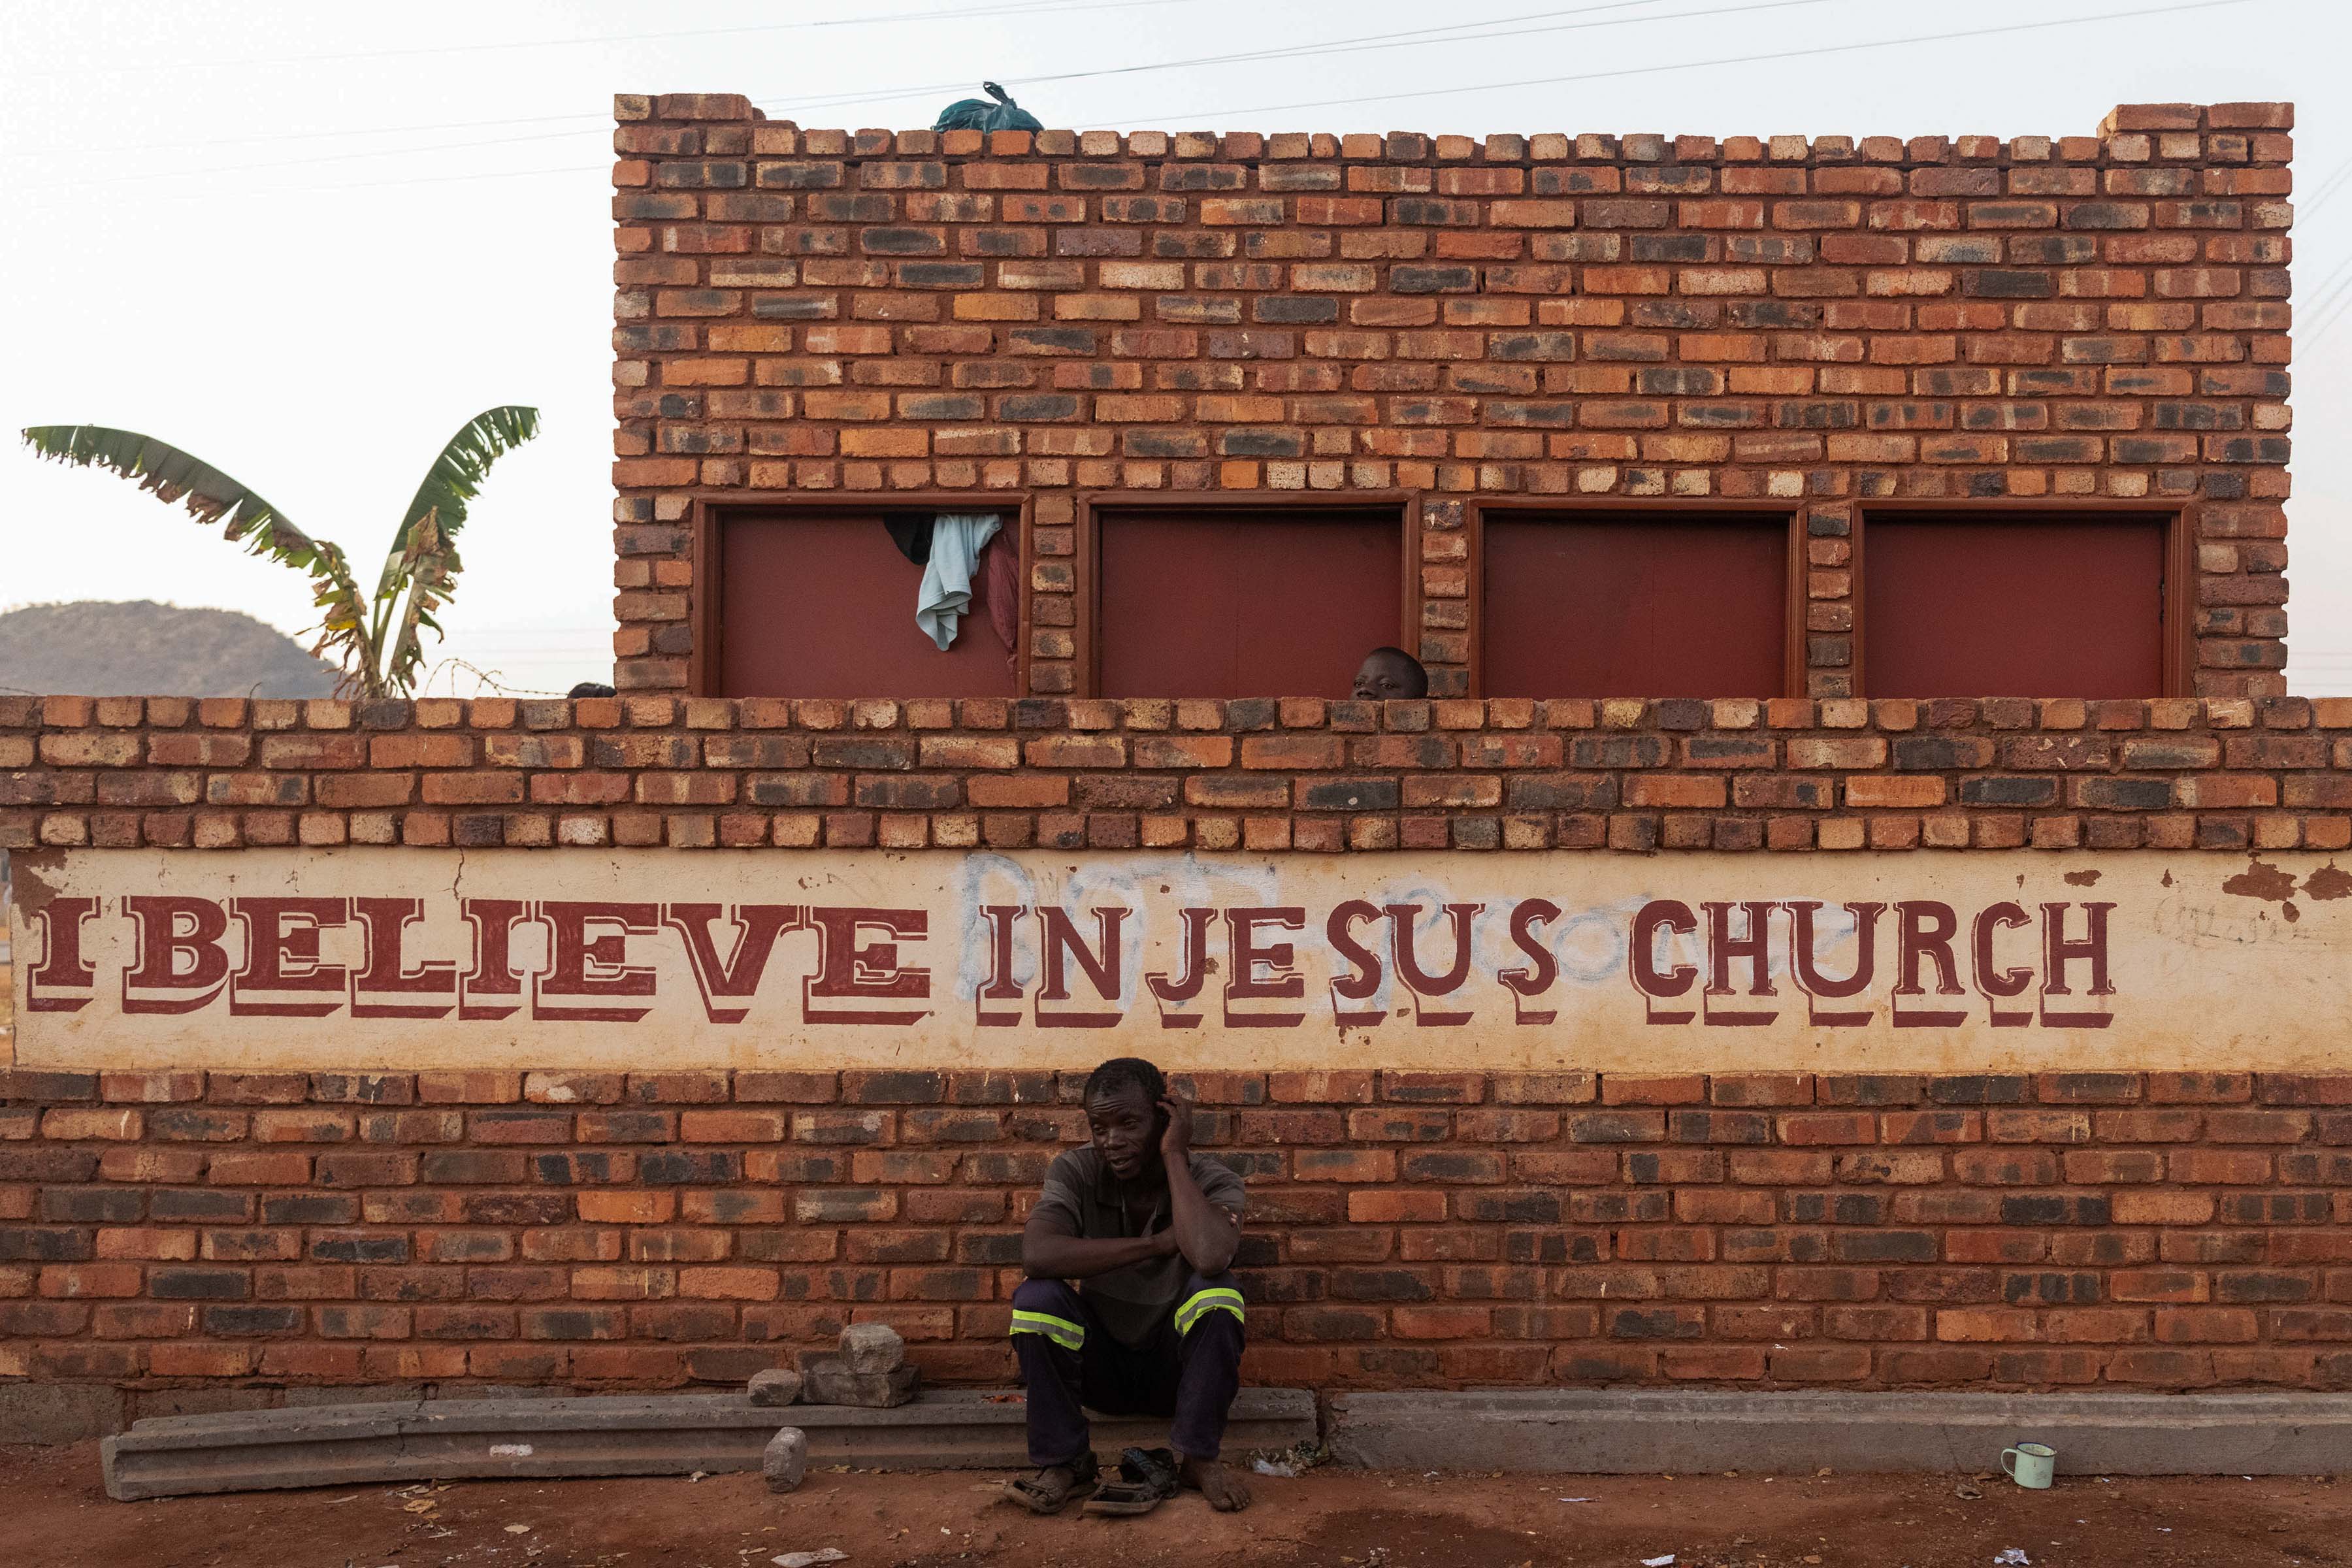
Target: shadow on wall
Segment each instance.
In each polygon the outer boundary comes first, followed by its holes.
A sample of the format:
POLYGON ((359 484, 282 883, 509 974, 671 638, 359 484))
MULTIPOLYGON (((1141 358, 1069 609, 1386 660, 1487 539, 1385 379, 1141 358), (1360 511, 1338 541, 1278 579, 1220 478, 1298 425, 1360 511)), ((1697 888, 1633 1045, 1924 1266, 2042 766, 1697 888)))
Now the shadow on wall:
POLYGON ((10 931, 11 899, 7 851, 0 848, 0 1070, 14 1064, 13 1012, 13 975, 10 931))

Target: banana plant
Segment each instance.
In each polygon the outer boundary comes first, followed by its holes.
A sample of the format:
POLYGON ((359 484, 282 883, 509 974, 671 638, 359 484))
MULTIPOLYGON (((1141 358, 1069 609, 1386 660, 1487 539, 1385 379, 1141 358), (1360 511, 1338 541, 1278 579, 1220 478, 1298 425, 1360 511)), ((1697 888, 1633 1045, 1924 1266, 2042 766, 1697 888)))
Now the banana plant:
POLYGON ((422 631, 443 635, 436 613, 450 600, 461 564, 455 542, 472 500, 495 459, 538 434, 537 409, 506 405, 485 411, 464 425, 441 450, 404 512, 372 595, 362 594, 341 547, 304 532, 254 490, 182 449, 137 432, 89 425, 26 427, 20 435, 37 455, 71 465, 100 467, 134 481, 166 503, 181 503, 203 523, 223 522, 226 539, 308 574, 321 625, 313 652, 342 666, 339 694, 363 698, 404 697, 413 689, 423 659, 422 631))

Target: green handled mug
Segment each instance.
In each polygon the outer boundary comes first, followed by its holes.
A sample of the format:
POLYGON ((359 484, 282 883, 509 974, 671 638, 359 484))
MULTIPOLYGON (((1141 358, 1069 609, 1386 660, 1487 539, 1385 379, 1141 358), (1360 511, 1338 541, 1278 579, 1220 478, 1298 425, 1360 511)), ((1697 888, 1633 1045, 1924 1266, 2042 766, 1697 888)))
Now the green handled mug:
POLYGON ((2047 1446, 2036 1443, 2023 1443, 2002 1451, 2001 1468, 2019 1487, 2035 1489, 2045 1489, 2052 1487, 2054 1470, 2054 1450, 2047 1446))

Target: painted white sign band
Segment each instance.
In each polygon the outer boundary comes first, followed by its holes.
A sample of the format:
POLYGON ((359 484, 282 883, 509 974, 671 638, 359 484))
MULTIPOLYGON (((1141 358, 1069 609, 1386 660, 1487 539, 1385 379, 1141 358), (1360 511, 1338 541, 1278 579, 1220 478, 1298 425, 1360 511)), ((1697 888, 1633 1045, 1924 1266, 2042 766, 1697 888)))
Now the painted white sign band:
POLYGON ((2352 878, 2326 858, 2132 853, 1202 856, 729 851, 22 851, 15 858, 17 1058, 26 1067, 280 1068, 1075 1067, 1132 1052, 1180 1068, 1681 1071, 2337 1069, 2352 1056, 2352 878))

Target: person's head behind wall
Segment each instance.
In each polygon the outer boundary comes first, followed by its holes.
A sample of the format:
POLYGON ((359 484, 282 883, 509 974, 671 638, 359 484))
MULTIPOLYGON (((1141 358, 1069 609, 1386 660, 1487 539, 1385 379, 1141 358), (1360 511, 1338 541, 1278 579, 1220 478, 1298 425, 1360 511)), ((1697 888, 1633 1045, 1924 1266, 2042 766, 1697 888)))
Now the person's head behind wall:
POLYGON ((570 700, 610 698, 617 695, 614 688, 606 684, 591 681, 583 681, 576 684, 567 691, 566 696, 570 700))
POLYGON ((1160 1162, 1160 1141, 1167 1121, 1162 1104, 1169 1093, 1164 1074, 1153 1064, 1140 1058, 1118 1058, 1105 1061, 1090 1074, 1084 1089, 1083 1105, 1093 1146, 1110 1172, 1122 1180, 1131 1180, 1157 1172, 1160 1162))
POLYGON ((1429 689, 1428 673, 1417 658, 1395 647, 1381 647, 1366 656, 1353 679, 1351 696, 1356 700, 1412 700, 1426 698, 1429 689))

